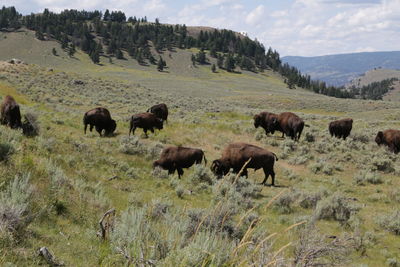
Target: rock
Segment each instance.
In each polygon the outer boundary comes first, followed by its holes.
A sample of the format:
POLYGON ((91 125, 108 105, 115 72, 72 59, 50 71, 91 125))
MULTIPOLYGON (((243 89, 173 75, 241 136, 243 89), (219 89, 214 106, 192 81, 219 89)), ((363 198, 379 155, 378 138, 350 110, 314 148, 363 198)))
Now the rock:
POLYGON ((11 58, 8 62, 8 63, 13 64, 25 64, 22 60, 14 58, 12 60, 11 58))
POLYGON ((83 81, 79 80, 74 80, 73 83, 75 85, 84 85, 85 83, 83 81))

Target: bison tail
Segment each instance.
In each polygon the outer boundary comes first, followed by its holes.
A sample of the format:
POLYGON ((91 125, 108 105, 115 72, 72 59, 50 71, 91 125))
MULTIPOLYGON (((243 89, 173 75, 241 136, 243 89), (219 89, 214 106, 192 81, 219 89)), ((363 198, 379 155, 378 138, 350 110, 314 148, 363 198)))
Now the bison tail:
POLYGON ((276 154, 274 153, 272 153, 274 156, 277 162, 279 160, 276 154))

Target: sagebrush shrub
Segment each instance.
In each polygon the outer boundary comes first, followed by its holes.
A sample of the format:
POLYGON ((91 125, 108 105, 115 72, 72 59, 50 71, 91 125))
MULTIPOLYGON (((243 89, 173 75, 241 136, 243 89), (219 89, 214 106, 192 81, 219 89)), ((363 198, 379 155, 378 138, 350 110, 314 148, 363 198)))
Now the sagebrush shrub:
POLYGON ((14 146, 10 143, 3 142, 1 143, 0 144, 0 161, 5 161, 9 160, 11 156, 15 151, 14 146))
POLYGON ((358 172, 353 178, 354 183, 358 185, 364 185, 368 183, 373 184, 379 184, 383 183, 383 181, 380 175, 376 172, 371 172, 366 170, 362 170, 358 172))
POLYGON ((333 220, 341 222, 347 222, 353 214, 355 214, 360 208, 352 202, 353 201, 339 193, 336 193, 331 196, 324 199, 318 202, 314 212, 314 219, 321 219, 333 220))
POLYGON ((400 235, 400 211, 399 209, 389 214, 381 214, 377 219, 377 223, 384 229, 395 234, 396 235, 400 235))
POLYGON ((16 176, 10 184, 4 190, 0 192, 0 235, 3 235, 3 233, 9 233, 13 236, 18 233, 22 231, 27 226, 28 222, 28 218, 31 212, 29 208, 30 204, 30 200, 32 192, 32 188, 29 182, 30 178, 30 173, 26 173, 21 176, 16 176))

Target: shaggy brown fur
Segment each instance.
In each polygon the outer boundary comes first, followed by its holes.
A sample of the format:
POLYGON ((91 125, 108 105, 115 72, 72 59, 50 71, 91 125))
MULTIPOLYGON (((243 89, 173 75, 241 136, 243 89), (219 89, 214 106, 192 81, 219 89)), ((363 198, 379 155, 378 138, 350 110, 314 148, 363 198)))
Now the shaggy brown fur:
POLYGON ((329 131, 332 137, 334 136, 338 138, 343 138, 345 141, 348 136, 349 136, 352 129, 353 120, 350 118, 347 118, 343 119, 330 122, 329 127, 329 131))
POLYGON ((266 135, 270 134, 268 133, 274 134, 275 131, 279 131, 282 132, 282 137, 284 137, 284 134, 282 130, 277 122, 278 120, 278 115, 274 113, 264 112, 260 112, 262 113, 257 114, 253 117, 254 123, 255 128, 262 127, 265 131, 266 135))
POLYGON ((247 169, 253 169, 257 170, 263 168, 265 176, 264 180, 261 184, 266 184, 267 178, 271 175, 272 180, 271 185, 273 186, 275 183, 275 177, 274 166, 275 160, 278 160, 277 156, 273 153, 268 151, 265 149, 249 144, 243 143, 232 143, 227 146, 224 150, 221 158, 213 161, 211 168, 214 174, 219 176, 226 175, 232 168, 234 173, 239 173, 242 168, 249 159, 250 161, 244 168, 242 174, 247 177, 247 169))
POLYGON ((83 120, 84 126, 84 133, 86 134, 87 127, 88 123, 90 125, 90 129, 88 129, 92 132, 93 128, 94 126, 96 130, 102 137, 102 131, 105 130, 105 135, 110 135, 114 132, 116 128, 116 124, 115 120, 112 119, 110 113, 106 108, 99 107, 88 111, 84 114, 83 120))
POLYGON ((146 111, 155 114, 158 118, 162 119, 162 120, 167 122, 168 116, 168 108, 166 104, 162 103, 153 106, 146 111))
POLYGON ((390 151, 395 153, 396 154, 400 152, 400 130, 389 129, 387 130, 378 132, 376 137, 375 140, 378 145, 382 145, 383 144, 387 146, 388 146, 390 151))
POLYGON ((11 96, 8 95, 4 97, 4 98, 0 108, 1 110, 1 116, 0 120, 2 125, 6 125, 10 127, 11 128, 17 128, 21 127, 21 117, 19 105, 16 103, 15 99, 11 96))
POLYGON ((200 164, 204 158, 205 165, 207 163, 204 153, 201 149, 192 148, 177 146, 172 146, 164 149, 161 154, 160 159, 153 162, 153 168, 158 166, 164 169, 168 170, 169 174, 173 174, 177 170, 179 178, 183 175, 183 168, 188 168, 195 164, 200 164))
POLYGON ((133 135, 137 127, 138 128, 142 128, 146 136, 147 136, 147 131, 150 130, 153 134, 154 132, 154 128, 159 129, 159 130, 163 129, 163 123, 162 119, 158 118, 155 114, 146 112, 147 113, 143 113, 137 114, 132 116, 130 122, 129 137, 131 133, 131 131, 133 135))

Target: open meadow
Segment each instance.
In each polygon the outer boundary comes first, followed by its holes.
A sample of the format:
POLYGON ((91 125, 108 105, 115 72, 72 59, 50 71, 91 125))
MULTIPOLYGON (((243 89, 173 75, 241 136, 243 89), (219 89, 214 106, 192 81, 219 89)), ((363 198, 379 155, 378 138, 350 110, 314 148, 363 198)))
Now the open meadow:
POLYGON ((9 217, 0 219, 0 266, 34 266, 44 264, 44 260, 37 256, 37 248, 45 246, 67 266, 119 266, 128 263, 137 266, 311 266, 318 263, 336 263, 341 266, 400 266, 400 157, 377 145, 374 140, 378 131, 391 128, 400 129, 400 102, 332 98, 300 89, 289 89, 278 74, 268 70, 262 73, 228 73, 222 70, 212 73, 208 65, 194 67, 189 64, 191 52, 183 49, 165 56, 168 68, 163 72, 158 72, 155 66, 140 66, 132 60, 115 60, 111 63, 104 57, 99 65, 91 64, 89 57, 79 52, 71 59, 52 41, 42 42, 41 56, 32 55, 38 44, 4 52, 1 47, 28 46, 29 31, 0 35, 0 60, 19 58, 29 64, 0 63, 0 96, 13 95, 21 107, 22 114, 32 113, 37 116, 40 127, 39 136, 27 138, 19 131, 0 126, 0 213, 8 212, 9 217), (277 187, 259 186, 264 176, 262 170, 250 171, 248 179, 231 174, 219 180, 209 171, 210 163, 219 157, 226 144, 239 141, 255 144, 275 153, 279 159, 275 165, 277 187), (202 164, 186 170, 181 179, 158 169, 152 170, 152 162, 158 158, 162 148, 170 145, 180 145, 204 149, 208 162, 207 167, 202 164), (291 111, 303 118, 307 125, 299 142, 281 138, 280 134, 266 136, 263 130, 254 128, 252 116, 262 111, 279 112, 291 111), (146 111, 151 105, 164 102, 170 108, 170 117, 162 130, 145 137, 141 129, 137 129, 134 136, 128 137, 129 118, 133 114, 146 111), (107 107, 117 122, 116 134, 111 137, 101 137, 94 131, 84 136, 82 118, 85 111, 99 106, 107 107), (346 141, 329 137, 328 126, 329 121, 347 117, 354 118, 353 131, 346 141), (100 217, 112 207, 116 210, 114 228, 104 242, 98 235, 100 217), (58 57, 51 54, 52 47, 57 47, 58 57))

